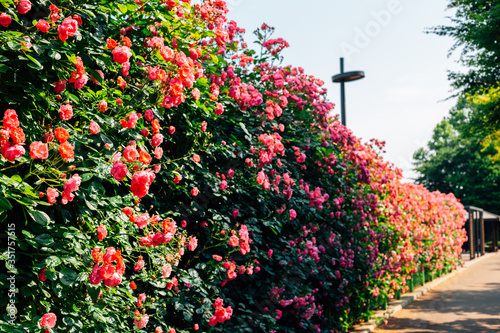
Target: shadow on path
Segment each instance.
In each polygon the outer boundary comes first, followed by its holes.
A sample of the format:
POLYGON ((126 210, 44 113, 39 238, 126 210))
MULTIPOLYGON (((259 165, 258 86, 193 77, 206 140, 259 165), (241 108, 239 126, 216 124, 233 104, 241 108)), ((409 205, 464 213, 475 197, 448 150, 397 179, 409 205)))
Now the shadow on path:
POLYGON ((456 332, 500 332, 500 255, 496 255, 470 267, 462 273, 439 285, 434 289, 412 303, 389 319, 387 325, 382 325, 373 332, 377 333, 391 332, 412 333, 420 332, 433 333, 456 332))

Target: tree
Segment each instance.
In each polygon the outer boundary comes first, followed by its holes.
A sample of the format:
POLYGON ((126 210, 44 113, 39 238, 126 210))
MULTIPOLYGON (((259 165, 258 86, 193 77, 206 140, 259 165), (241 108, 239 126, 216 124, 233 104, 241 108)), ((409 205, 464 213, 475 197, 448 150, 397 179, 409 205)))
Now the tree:
POLYGON ((419 176, 415 181, 431 190, 438 190, 444 193, 452 192, 466 205, 477 206, 496 213, 500 213, 500 166, 497 162, 499 153, 497 136, 491 136, 487 141, 480 135, 471 136, 468 130, 470 126, 470 115, 475 113, 469 108, 475 106, 468 103, 466 99, 461 98, 456 108, 452 111, 450 116, 442 121, 435 127, 432 139, 425 148, 420 148, 414 155, 415 170, 419 172, 419 176))
POLYGON ((450 0, 449 8, 456 9, 455 17, 451 18, 452 25, 446 26, 439 26, 427 31, 442 36, 448 36, 453 38, 455 43, 449 52, 460 50, 460 63, 468 69, 466 73, 454 72, 449 72, 449 79, 459 95, 482 100, 482 106, 476 110, 476 115, 472 119, 470 130, 489 134, 500 129, 500 120, 498 91, 500 87, 500 0, 450 0))

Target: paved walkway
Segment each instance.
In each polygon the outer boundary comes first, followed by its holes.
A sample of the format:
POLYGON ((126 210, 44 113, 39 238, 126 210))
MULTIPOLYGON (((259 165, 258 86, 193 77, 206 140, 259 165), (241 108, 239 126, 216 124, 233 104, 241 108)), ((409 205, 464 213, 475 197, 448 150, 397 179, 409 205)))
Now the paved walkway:
POLYGON ((456 332, 500 332, 500 255, 496 254, 472 265, 462 272, 443 282, 389 318, 387 325, 381 324, 373 333, 433 333, 456 332))

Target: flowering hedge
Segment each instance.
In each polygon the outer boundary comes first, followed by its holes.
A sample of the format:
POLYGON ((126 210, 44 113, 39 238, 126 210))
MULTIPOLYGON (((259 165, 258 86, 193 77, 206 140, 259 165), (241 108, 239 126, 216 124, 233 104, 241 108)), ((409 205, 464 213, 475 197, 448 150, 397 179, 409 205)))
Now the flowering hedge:
POLYGON ((264 25, 256 31, 261 52, 248 49, 235 22, 226 20, 227 8, 223 0, 205 0, 192 5, 189 0, 80 1, 3 0, 0 18, 0 103, 3 120, 0 132, 1 153, 0 168, 0 222, 7 235, 1 246, 7 272, 0 274, 2 296, 0 328, 10 332, 109 332, 276 331, 300 328, 304 331, 342 331, 395 294, 408 290, 407 281, 415 272, 453 270, 466 235, 462 229, 465 213, 461 204, 453 197, 401 182, 401 172, 380 158, 381 142, 364 143, 328 114, 335 106, 326 100, 322 81, 305 74, 301 68, 280 66, 280 51, 289 45, 281 38, 271 39, 273 28, 264 25))

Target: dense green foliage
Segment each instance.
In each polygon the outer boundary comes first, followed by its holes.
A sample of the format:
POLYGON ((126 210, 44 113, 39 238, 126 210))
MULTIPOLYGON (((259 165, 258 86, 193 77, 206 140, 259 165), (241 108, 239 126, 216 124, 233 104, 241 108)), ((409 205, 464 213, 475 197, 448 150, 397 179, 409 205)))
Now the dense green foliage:
POLYGON ((419 174, 416 182, 431 190, 438 190, 445 193, 451 192, 465 204, 480 207, 492 212, 500 213, 500 165, 498 161, 498 140, 486 140, 480 135, 473 135, 469 134, 470 122, 467 116, 470 112, 470 104, 462 99, 461 103, 452 111, 450 116, 436 126, 432 139, 425 148, 421 148, 414 154, 415 164, 415 169, 419 174))

